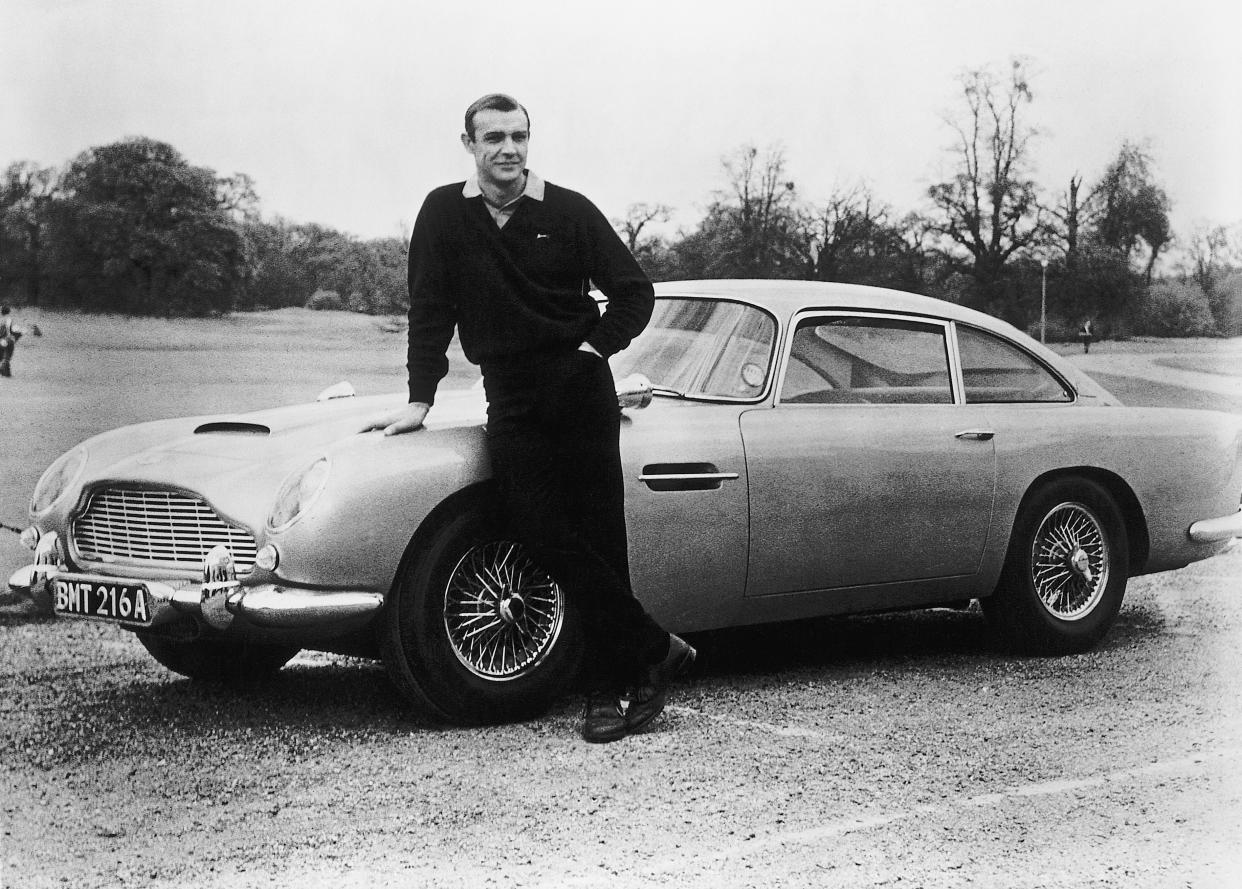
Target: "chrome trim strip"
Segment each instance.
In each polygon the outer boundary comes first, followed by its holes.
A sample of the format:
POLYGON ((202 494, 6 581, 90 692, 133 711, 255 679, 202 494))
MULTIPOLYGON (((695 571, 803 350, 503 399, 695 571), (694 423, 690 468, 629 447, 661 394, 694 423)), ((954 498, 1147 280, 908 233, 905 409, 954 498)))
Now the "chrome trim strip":
POLYGON ((957 335, 957 322, 950 320, 946 332, 946 346, 948 354, 953 401, 955 405, 966 405, 966 396, 964 380, 964 372, 960 354, 960 347, 957 335))
POLYGON ((1210 543, 1228 540, 1234 537, 1242 537, 1242 508, 1232 515, 1197 521, 1188 528, 1188 535, 1192 541, 1199 543, 1210 543))
POLYGON ((714 473, 687 473, 651 474, 643 473, 638 476, 639 480, 644 482, 651 481, 679 481, 702 480, 714 481, 735 480, 740 478, 740 473, 722 472, 714 473))

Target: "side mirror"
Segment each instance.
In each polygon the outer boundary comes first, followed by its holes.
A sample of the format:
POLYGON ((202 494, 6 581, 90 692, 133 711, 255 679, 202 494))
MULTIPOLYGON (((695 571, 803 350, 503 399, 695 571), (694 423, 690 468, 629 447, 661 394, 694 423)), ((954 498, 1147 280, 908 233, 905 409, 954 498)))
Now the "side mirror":
POLYGON ((616 389, 619 407, 622 409, 629 408, 641 409, 647 407, 651 403, 653 395, 653 386, 649 379, 642 374, 634 373, 616 382, 616 389))
POLYGON ((355 397, 356 393, 353 386, 347 381, 342 381, 322 390, 317 397, 316 401, 321 402, 341 398, 355 397))

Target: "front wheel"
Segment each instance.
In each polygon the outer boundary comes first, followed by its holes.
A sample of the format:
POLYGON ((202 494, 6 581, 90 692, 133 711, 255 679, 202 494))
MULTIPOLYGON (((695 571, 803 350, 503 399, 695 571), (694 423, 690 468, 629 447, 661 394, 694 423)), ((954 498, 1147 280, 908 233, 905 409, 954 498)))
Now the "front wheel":
POLYGON ((295 646, 228 642, 213 640, 177 640, 150 633, 138 632, 137 638, 155 660, 168 669, 195 680, 238 684, 270 678, 301 650, 295 646))
POLYGON ((380 651, 389 674, 400 693, 438 720, 464 724, 484 724, 528 718, 544 711, 575 675, 582 658, 582 637, 577 614, 560 586, 532 560, 520 544, 506 538, 486 507, 475 505, 463 509, 440 527, 426 545, 406 556, 395 587, 386 601, 380 631, 380 651))
POLYGON ((1043 487, 1024 505, 1016 520, 997 592, 981 601, 986 616, 1011 648, 1034 654, 1068 654, 1087 650, 1099 642, 1111 626, 1122 603, 1128 576, 1128 541, 1120 512, 1110 495, 1098 484, 1086 478, 1065 478, 1043 487))

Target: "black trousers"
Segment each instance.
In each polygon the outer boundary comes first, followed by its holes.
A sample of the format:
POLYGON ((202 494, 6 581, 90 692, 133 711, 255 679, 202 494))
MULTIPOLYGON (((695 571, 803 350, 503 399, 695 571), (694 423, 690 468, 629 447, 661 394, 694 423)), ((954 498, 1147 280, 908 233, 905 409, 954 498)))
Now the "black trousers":
POLYGON ((577 349, 563 349, 502 363, 485 363, 482 370, 488 402, 487 443, 510 532, 527 547, 535 561, 551 574, 582 615, 587 636, 588 673, 597 683, 612 686, 633 681, 642 667, 662 659, 668 651, 668 636, 633 595, 629 575, 622 472, 619 450, 620 415, 611 371, 605 359, 577 349))

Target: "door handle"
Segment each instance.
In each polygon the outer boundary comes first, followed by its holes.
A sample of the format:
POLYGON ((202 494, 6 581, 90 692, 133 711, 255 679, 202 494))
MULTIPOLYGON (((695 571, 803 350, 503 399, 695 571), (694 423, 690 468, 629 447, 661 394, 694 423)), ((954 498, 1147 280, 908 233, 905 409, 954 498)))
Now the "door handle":
POLYGON ((740 479, 740 473, 723 471, 710 463, 670 463, 668 464, 647 464, 637 478, 654 491, 685 491, 718 489, 723 481, 740 479))
POLYGON ((993 430, 966 430, 956 434, 955 438, 964 440, 985 441, 989 441, 993 439, 995 434, 993 430))

